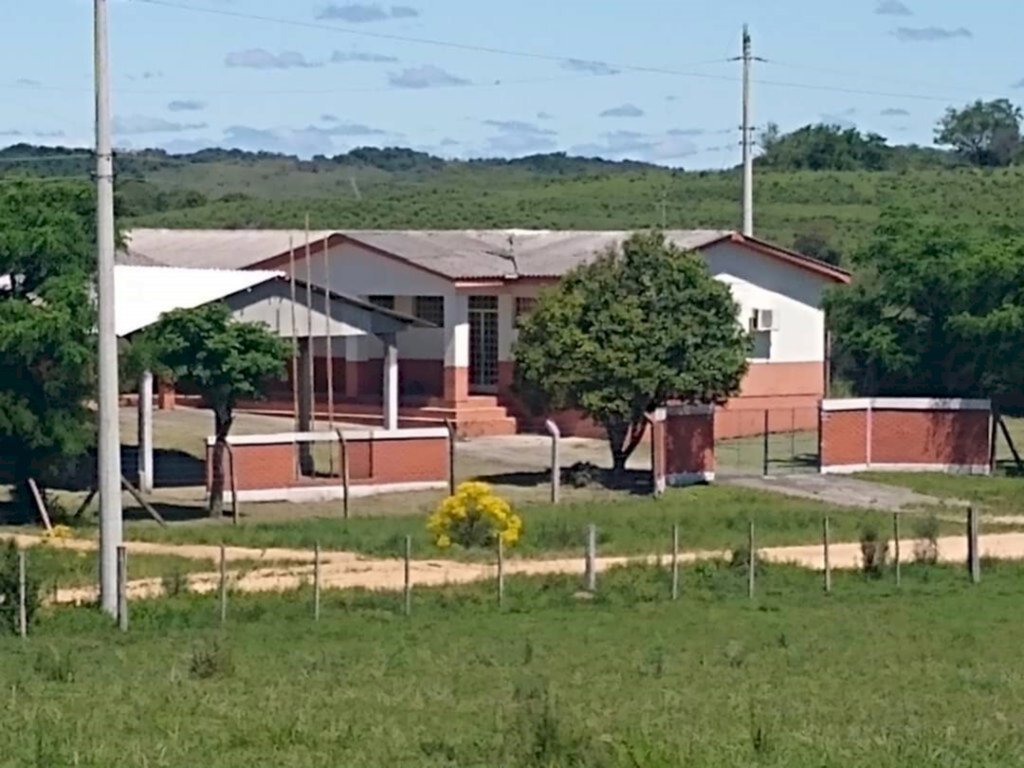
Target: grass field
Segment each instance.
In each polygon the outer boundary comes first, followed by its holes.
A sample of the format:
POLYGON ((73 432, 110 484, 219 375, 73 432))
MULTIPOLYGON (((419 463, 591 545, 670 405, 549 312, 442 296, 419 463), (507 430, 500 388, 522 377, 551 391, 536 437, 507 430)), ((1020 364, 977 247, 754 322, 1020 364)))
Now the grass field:
MULTIPOLYGON (((553 506, 546 504, 522 505, 518 510, 525 522, 525 536, 513 554, 525 557, 545 557, 579 552, 584 547, 586 525, 597 525, 601 555, 649 554, 668 550, 672 524, 680 524, 681 545, 685 550, 734 548, 745 541, 749 520, 755 520, 759 545, 766 546, 819 542, 823 515, 831 515, 834 540, 856 540, 866 525, 887 531, 891 518, 883 513, 831 507, 818 502, 737 488, 712 486, 670 491, 661 499, 622 496, 615 500, 553 506)), ((164 529, 148 524, 129 525, 126 536, 136 539, 182 543, 230 544, 243 546, 312 548, 316 543, 327 549, 345 549, 388 558, 402 553, 405 535, 412 536, 415 557, 436 557, 441 553, 430 543, 423 514, 343 520, 336 516, 276 522, 211 523, 172 526, 164 529)), ((443 555, 460 558, 492 557, 494 553, 447 551, 443 555)), ((914 522, 904 524, 908 535, 912 534, 914 522)), ((961 531, 957 524, 948 523, 948 531, 961 531)))
POLYGON ((684 572, 682 600, 671 603, 665 570, 631 568, 606 574, 593 601, 576 600, 577 578, 510 579, 506 611, 498 612, 488 586, 415 592, 412 618, 399 616, 400 596, 329 592, 320 624, 312 623, 308 593, 232 598, 227 628, 217 627, 215 599, 190 596, 133 606, 131 632, 119 636, 99 614, 81 608, 45 612, 28 642, 0 636, 0 766, 126 766, 232 768, 421 767, 666 768, 678 766, 748 766, 872 768, 1017 766, 1024 757, 1024 736, 1017 722, 1024 693, 1024 666, 1019 651, 1024 565, 988 563, 981 586, 969 587, 962 569, 905 566, 902 589, 852 573, 837 574, 833 596, 822 595, 819 575, 771 566, 759 576, 759 598, 747 601, 743 572, 710 564, 684 572))

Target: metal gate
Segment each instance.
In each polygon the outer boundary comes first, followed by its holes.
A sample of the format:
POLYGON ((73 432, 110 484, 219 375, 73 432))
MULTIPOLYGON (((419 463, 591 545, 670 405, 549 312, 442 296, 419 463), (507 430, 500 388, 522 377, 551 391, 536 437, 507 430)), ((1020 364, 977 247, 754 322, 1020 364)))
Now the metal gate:
POLYGON ((820 464, 819 423, 819 408, 813 407, 784 408, 765 410, 717 410, 715 420, 715 433, 716 473, 727 476, 764 476, 818 473, 820 464))

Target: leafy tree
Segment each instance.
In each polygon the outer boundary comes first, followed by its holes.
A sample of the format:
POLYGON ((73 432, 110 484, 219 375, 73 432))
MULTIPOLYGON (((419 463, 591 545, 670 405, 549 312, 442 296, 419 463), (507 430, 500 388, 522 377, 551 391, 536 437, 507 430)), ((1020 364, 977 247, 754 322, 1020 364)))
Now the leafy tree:
POLYGON ((43 183, 24 180, 0 183, 0 394, 0 455, 7 460, 15 486, 20 491, 28 477, 43 481, 87 451, 92 442, 94 418, 87 404, 94 396, 95 372, 94 305, 89 291, 95 244, 95 207, 89 185, 54 182, 43 183))
POLYGON ((776 124, 770 124, 762 137, 764 153, 758 161, 762 166, 791 170, 880 170, 887 167, 892 148, 887 145, 884 137, 874 133, 863 135, 856 129, 824 124, 806 126, 787 135, 780 135, 776 124))
POLYGON ((235 406, 240 399, 254 399, 261 396, 268 381, 282 374, 289 351, 284 341, 261 324, 235 321, 226 305, 215 303, 196 308, 176 310, 166 313, 136 341, 141 357, 147 359, 154 368, 177 383, 184 390, 201 394, 215 418, 215 442, 212 459, 211 488, 209 510, 212 517, 223 514, 224 470, 224 446, 233 423, 235 406))
POLYGON ((521 324, 516 352, 517 389, 534 409, 579 409, 606 428, 615 472, 621 471, 644 434, 647 414, 672 399, 694 402, 719 402, 738 392, 750 341, 738 321, 738 309, 727 286, 711 277, 701 257, 679 250, 660 233, 634 234, 619 247, 598 254, 595 260, 570 272, 521 324))
POLYGON ((798 233, 793 244, 794 250, 833 265, 839 265, 842 261, 842 254, 833 244, 835 237, 835 227, 823 224, 819 222, 798 233))
POLYGON ((1024 367, 1024 239, 975 237, 958 228, 921 226, 899 213, 885 215, 875 234, 874 242, 854 257, 858 277, 852 286, 835 291, 826 302, 835 337, 837 374, 851 381, 858 392, 867 395, 970 396, 1008 397, 1018 392, 1024 367))
POLYGON ((949 108, 936 129, 936 143, 953 147, 958 154, 973 164, 982 167, 995 167, 1006 166, 1014 160, 1021 148, 1021 121, 1024 116, 1019 108, 1005 98, 987 102, 979 100, 961 109, 949 108))

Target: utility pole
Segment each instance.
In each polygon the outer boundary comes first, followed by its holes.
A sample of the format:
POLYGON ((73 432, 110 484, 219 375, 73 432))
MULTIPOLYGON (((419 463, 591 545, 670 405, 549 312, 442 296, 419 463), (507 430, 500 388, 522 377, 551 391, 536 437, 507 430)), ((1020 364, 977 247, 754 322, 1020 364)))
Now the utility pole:
POLYGON ((98 363, 99 367, 98 396, 99 425, 98 436, 98 488, 100 501, 100 600, 103 611, 115 618, 117 614, 118 604, 117 579, 117 552, 122 543, 122 526, 117 340, 115 327, 114 264, 115 239, 114 226, 114 191, 108 47, 108 0, 94 0, 97 224, 98 363))
POLYGON ((743 80, 742 128, 743 174, 743 235, 752 237, 754 233, 753 172, 753 154, 752 149, 753 139, 751 119, 751 70, 754 59, 752 55, 752 43, 748 27, 744 24, 742 44, 743 80))

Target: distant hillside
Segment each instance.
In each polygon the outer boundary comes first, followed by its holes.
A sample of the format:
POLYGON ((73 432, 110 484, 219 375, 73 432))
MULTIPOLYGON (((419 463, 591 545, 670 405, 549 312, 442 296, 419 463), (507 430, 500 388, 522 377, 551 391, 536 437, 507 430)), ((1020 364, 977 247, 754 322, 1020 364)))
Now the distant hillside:
MULTIPOLYGON (((702 227, 737 228, 740 222, 740 177, 736 171, 686 172, 638 162, 619 162, 554 154, 507 160, 450 161, 405 148, 361 148, 337 157, 305 160, 277 154, 211 149, 188 155, 171 155, 155 149, 118 155, 118 211, 125 224, 184 227, 297 227, 308 213, 315 228, 456 228, 487 227, 582 228, 702 227)), ((902 207, 923 221, 954 222, 991 236, 1024 228, 1024 169, 980 170, 956 164, 947 153, 915 147, 879 153, 875 138, 843 135, 798 134, 759 163, 756 192, 758 234, 785 245, 793 245, 831 260, 842 259, 866 240, 882 208, 902 207), (788 165, 805 162, 808 155, 857 170, 791 170, 788 165), (813 144, 813 152, 794 156, 795 143, 813 144), (879 164, 887 170, 863 170, 862 164, 879 164)), ((17 145, 0 151, 0 176, 88 176, 93 168, 89 151, 17 145)))

